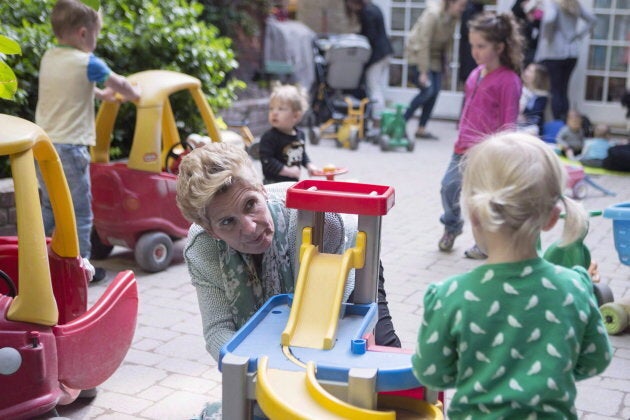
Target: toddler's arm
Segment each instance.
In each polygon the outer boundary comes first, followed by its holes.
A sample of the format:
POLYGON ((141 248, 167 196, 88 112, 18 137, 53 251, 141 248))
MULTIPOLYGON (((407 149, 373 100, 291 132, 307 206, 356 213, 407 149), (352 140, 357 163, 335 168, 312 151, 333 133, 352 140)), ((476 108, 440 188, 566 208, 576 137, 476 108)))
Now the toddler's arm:
MULTIPOLYGON (((114 95, 117 93, 123 97, 123 101, 136 101, 140 98, 141 90, 139 86, 133 85, 130 83, 126 77, 119 75, 113 72, 111 72, 109 76, 105 82, 104 81, 105 88, 102 92, 106 95, 111 95, 107 90, 112 90, 114 95)), ((106 100, 108 98, 101 98, 106 100)))
POLYGON ((313 176, 314 173, 319 172, 319 168, 315 165, 314 164, 309 162, 306 166, 309 176, 313 176))

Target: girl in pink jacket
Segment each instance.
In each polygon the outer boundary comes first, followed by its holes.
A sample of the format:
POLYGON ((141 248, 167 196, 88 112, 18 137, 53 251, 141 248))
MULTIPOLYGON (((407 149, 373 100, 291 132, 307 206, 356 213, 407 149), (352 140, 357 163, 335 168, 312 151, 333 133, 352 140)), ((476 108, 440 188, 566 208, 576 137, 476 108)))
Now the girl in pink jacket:
MULTIPOLYGON (((459 166, 462 156, 473 146, 482 141, 490 134, 515 128, 519 111, 519 100, 522 88, 520 73, 522 61, 522 39, 518 25, 511 14, 503 13, 485 12, 469 22, 469 40, 473 57, 478 65, 468 76, 465 86, 464 105, 459 123, 459 133, 451 160, 441 183, 441 196, 444 211, 439 221, 446 227, 438 248, 445 252, 451 251, 456 237, 462 233, 463 223, 460 206, 460 195, 462 178, 459 166)), ((482 259, 487 256, 476 245, 464 252, 468 258, 482 259)))

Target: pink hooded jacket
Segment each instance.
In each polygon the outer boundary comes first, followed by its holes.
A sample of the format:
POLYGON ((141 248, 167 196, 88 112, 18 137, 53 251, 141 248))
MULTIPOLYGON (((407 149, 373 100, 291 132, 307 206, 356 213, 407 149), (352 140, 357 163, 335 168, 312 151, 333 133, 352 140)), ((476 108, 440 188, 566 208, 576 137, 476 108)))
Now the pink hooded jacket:
POLYGON ((466 80, 465 91, 465 103, 459 123, 459 135, 454 147, 455 154, 463 154, 470 148, 481 141, 487 135, 501 131, 515 128, 519 111, 519 100, 522 88, 521 79, 514 71, 506 67, 500 67, 481 78, 481 72, 484 66, 479 66, 474 69, 466 80))

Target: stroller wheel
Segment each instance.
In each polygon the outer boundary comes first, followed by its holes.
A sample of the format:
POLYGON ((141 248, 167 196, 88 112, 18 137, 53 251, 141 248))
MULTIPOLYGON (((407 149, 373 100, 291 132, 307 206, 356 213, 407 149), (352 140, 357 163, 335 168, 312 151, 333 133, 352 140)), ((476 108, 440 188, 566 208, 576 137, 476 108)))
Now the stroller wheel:
POLYGON ((311 125, 308 129, 308 134, 309 140, 312 145, 318 145, 320 141, 320 139, 316 132, 314 127, 312 126, 311 125))

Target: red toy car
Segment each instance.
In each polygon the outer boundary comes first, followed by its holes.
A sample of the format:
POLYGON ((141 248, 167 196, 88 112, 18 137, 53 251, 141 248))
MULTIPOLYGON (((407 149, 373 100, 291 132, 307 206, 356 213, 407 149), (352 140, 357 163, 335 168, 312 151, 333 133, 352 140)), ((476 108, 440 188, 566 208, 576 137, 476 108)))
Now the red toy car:
POLYGON ((130 271, 120 272, 92 308, 87 309, 87 286, 91 273, 80 256, 73 208, 69 191, 60 161, 50 140, 41 128, 23 119, 0 114, 0 154, 9 156, 14 183, 18 237, 0 237, 0 366, 0 419, 30 418, 53 410, 56 406, 70 403, 84 390, 92 389, 107 380, 122 362, 131 344, 135 329, 138 305, 137 287, 134 274, 130 271), (56 228, 51 239, 45 237, 39 198, 35 161, 39 164, 43 179, 52 199, 56 228))
POLYGON ((97 140, 92 152, 91 172, 94 220, 94 229, 92 233, 92 259, 102 259, 109 255, 114 245, 122 246, 134 250, 136 262, 146 272, 156 272, 167 269, 173 257, 173 241, 186 236, 190 225, 183 217, 176 205, 176 172, 179 156, 191 146, 181 141, 169 97, 176 92, 188 91, 200 112, 210 138, 214 141, 221 141, 221 136, 212 111, 201 89, 201 83, 198 79, 188 75, 171 71, 151 70, 129 75, 129 81, 140 86, 142 93, 141 98, 136 105, 137 112, 135 130, 128 162, 109 162, 110 141, 120 103, 105 102, 101 105, 96 120, 97 140))

